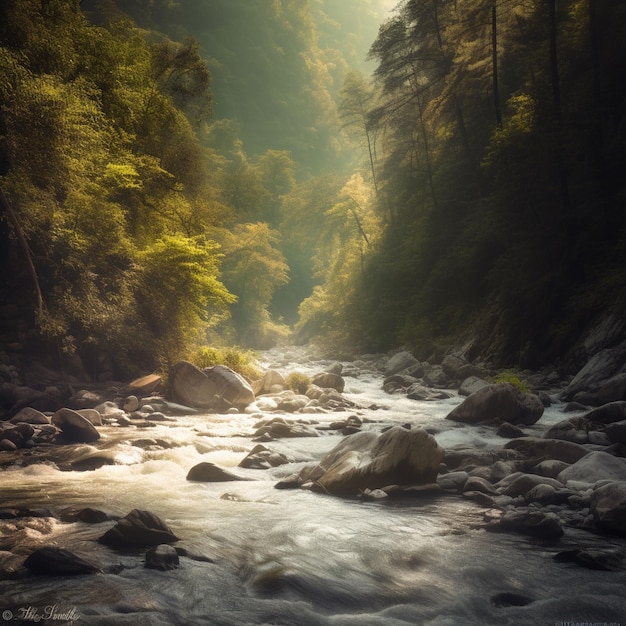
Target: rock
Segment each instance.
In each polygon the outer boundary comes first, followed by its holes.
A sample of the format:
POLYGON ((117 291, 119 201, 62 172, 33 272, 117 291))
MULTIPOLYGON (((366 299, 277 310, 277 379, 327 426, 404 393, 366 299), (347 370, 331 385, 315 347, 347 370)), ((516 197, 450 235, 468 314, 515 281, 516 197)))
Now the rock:
POLYGON ((616 548, 591 548, 578 548, 562 551, 558 553, 554 556, 554 560, 558 562, 563 562, 574 563, 583 567, 595 570, 608 571, 617 571, 622 569, 622 564, 624 560, 624 552, 616 548))
POLYGON ((307 469, 301 479, 315 481, 323 491, 334 495, 353 496, 366 489, 372 490, 392 485, 423 485, 435 482, 440 464, 444 454, 434 438, 423 429, 408 430, 401 427, 393 427, 381 434, 370 431, 365 431, 348 436, 329 453, 311 470, 307 469))
POLYGON ((423 377, 424 382, 427 386, 435 388, 445 388, 449 386, 450 382, 441 365, 435 365, 428 368, 423 377))
POLYGON ((407 351, 403 351, 395 354, 387 361, 384 372, 384 376, 387 377, 407 369, 410 367, 420 365, 419 361, 410 353, 407 351))
MULTIPOLYGON (((276 398, 277 410, 289 413, 295 413, 306 407, 309 402, 309 398, 307 396, 296 394, 292 391, 288 390, 283 392, 276 398)), ((323 391, 320 397, 322 397, 323 391)))
POLYGON ((134 509, 125 517, 119 520, 116 525, 99 538, 98 542, 119 549, 132 549, 136 548, 176 542, 178 538, 160 518, 149 511, 134 509))
POLYGON ((25 407, 10 419, 10 423, 16 424, 21 422, 35 425, 50 424, 51 422, 50 418, 39 411, 31 407, 25 407))
POLYGON ((226 366, 218 365, 201 370, 189 362, 181 361, 171 368, 168 383, 169 400, 194 408, 219 411, 224 411, 233 406, 242 410, 254 401, 254 393, 251 387, 244 378, 226 366))
POLYGON ((383 386, 383 390, 387 393, 391 394, 400 391, 405 391, 414 384, 419 382, 419 379, 406 374, 395 374, 384 379, 383 386))
POLYGON ((50 546, 37 549, 25 560, 24 565, 32 574, 46 576, 66 576, 92 574, 99 572, 101 569, 91 562, 86 560, 70 551, 56 546, 50 546))
POLYGON ((464 379, 459 389, 458 394, 464 396, 468 396, 481 389, 489 384, 484 380, 476 376, 471 376, 464 379))
POLYGON ((0 450, 2 451, 9 452, 13 452, 17 450, 18 446, 12 441, 8 439, 4 438, 3 438, 1 439, 0 440, 0 450))
POLYGON ((277 418, 265 423, 256 430, 254 437, 261 437, 266 435, 273 439, 280 438, 318 437, 319 433, 314 429, 304 424, 288 422, 280 418, 277 418))
POLYGON ((612 443, 626 443, 626 419, 621 421, 612 423, 607 426, 605 431, 608 438, 612 443))
POLYGON ((605 382, 617 375, 624 372, 623 368, 626 361, 626 340, 615 347, 603 349, 593 355, 586 364, 571 381, 562 394, 561 398, 566 401, 572 400, 579 392, 597 392, 605 382))
POLYGON ((5 395, 10 395, 14 403, 10 410, 10 415, 17 414, 23 408, 29 407, 44 412, 52 412, 60 409, 60 401, 58 397, 46 392, 20 385, 14 385, 8 384, 11 388, 10 394, 2 394, 5 395))
POLYGON ((530 459, 534 459, 537 463, 546 460, 556 460, 568 463, 574 463, 591 452, 583 446, 571 442, 552 439, 546 439, 531 437, 521 437, 523 438, 514 439, 505 444, 505 449, 514 450, 530 459))
POLYGON ((239 467, 255 469, 268 469, 272 467, 275 467, 286 464, 290 461, 284 455, 270 450, 263 445, 259 444, 252 449, 244 459, 239 463, 239 467))
POLYGON ((88 408, 86 409, 79 409, 75 412, 87 419, 95 426, 101 426, 103 423, 101 414, 97 410, 88 408))
POLYGON ((449 413, 446 419, 472 424, 484 422, 508 422, 515 424, 531 425, 536 423, 542 416, 544 408, 539 397, 534 394, 528 393, 524 394, 518 391, 515 386, 509 383, 487 385, 469 396, 449 413))
POLYGON ((439 475, 437 479, 437 483, 442 489, 451 490, 462 491, 470 475, 465 471, 457 471, 446 474, 439 475))
POLYGON ((312 378, 311 383, 323 389, 334 389, 340 393, 344 392, 345 385, 345 381, 340 375, 323 371, 322 373, 317 374, 312 378))
POLYGON ((621 401, 626 400, 626 373, 621 373, 611 378, 603 384, 601 385, 596 394, 599 404, 603 405, 617 401, 621 401))
POLYGON ((501 437, 509 439, 524 437, 525 435, 524 431, 517 426, 504 421, 499 427, 496 434, 501 437))
POLYGON ((626 481, 616 481, 601 486, 595 489, 591 496, 591 512, 597 525, 603 529, 617 532, 622 534, 626 534, 626 481))
POLYGON ((139 399, 134 395, 128 395, 125 399, 121 408, 128 413, 131 413, 135 411, 139 408, 139 399))
POLYGON ((561 472, 558 476, 558 480, 565 484, 569 481, 576 481, 592 483, 602 480, 626 481, 626 459, 621 459, 613 456, 605 452, 595 451, 588 454, 561 472))
POLYGON ((145 568, 166 571, 177 569, 180 565, 178 553, 174 547, 167 544, 162 544, 148 549, 145 556, 145 568))
POLYGON ((73 522, 80 521, 89 524, 96 524, 111 520, 111 516, 101 510, 88 507, 80 509, 69 509, 62 512, 60 519, 65 522, 73 522))
POLYGON ((210 462, 201 462, 191 468, 187 475, 186 480, 198 482, 220 482, 235 481, 250 480, 246 478, 241 477, 222 468, 210 462))
POLYGON ((556 489, 562 488, 563 484, 558 480, 532 474, 521 474, 510 481, 503 491, 504 495, 515 497, 526 494, 537 485, 549 485, 556 489))
POLYGON ((441 366, 446 377, 451 380, 454 380, 458 378, 458 373, 463 367, 469 364, 464 357, 452 353, 446 355, 441 362, 441 366))
POLYGON ((453 394, 440 390, 436 390, 418 383, 414 383, 407 389, 407 397, 410 399, 420 401, 434 401, 451 398, 453 394))
POLYGON ((466 482, 463 488, 464 492, 472 491, 476 491, 481 493, 490 494, 496 494, 497 492, 493 485, 486 480, 477 476, 470 476, 466 482))
POLYGON ((100 435, 92 423, 87 419, 71 409, 63 408, 55 412, 51 420, 52 424, 58 427, 62 432, 64 439, 70 443, 91 443, 99 439, 100 435))
POLYGON ((555 516, 536 510, 518 510, 505 511, 500 520, 500 526, 501 530, 518 533, 546 540, 556 540, 563 536, 564 532, 558 520, 555 516))
POLYGON ((565 462, 551 459, 540 462, 531 469, 532 473, 542 476, 556 479, 559 474, 568 467, 571 465, 565 462))
POLYGON ((261 379, 254 382, 252 386, 255 396, 271 393, 273 393, 277 385, 284 389, 285 379, 281 373, 275 370, 267 370, 261 379))

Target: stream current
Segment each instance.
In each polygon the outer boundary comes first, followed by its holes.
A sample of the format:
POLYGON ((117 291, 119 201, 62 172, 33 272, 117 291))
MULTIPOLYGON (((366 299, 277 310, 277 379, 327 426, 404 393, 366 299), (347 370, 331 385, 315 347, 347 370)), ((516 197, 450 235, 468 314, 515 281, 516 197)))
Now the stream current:
MULTIPOLYGON (((241 475, 254 480, 201 484, 185 480, 189 468, 205 460, 233 470, 253 447, 254 425, 266 415, 252 414, 187 416, 148 429, 100 427, 102 438, 95 446, 59 446, 57 463, 14 466, 0 472, 1 508, 48 508, 56 514, 68 508, 92 507, 122 517, 134 509, 147 509, 162 518, 181 540, 177 543, 195 558, 181 557, 180 568, 164 572, 144 568, 141 555, 120 554, 95 541, 113 524, 66 523, 50 517, 0 520, 1 550, 26 555, 39 546, 61 546, 98 563, 106 573, 68 577, 33 577, 0 581, 0 623, 48 623, 160 625, 361 625, 397 626, 410 624, 435 626, 595 624, 626 624, 626 572, 594 571, 552 559, 569 542, 624 546, 626 542, 569 528, 558 546, 517 535, 487 533, 479 527, 486 509, 459 496, 443 496, 392 502, 347 500, 306 491, 274 489, 276 482, 328 453, 343 437, 331 431, 316 437, 277 440, 266 445, 290 458, 291 463, 269 470, 235 469, 241 475), (60 471, 57 465, 106 451, 116 462, 91 471, 60 471), (170 448, 150 450, 136 444, 145 438, 166 442, 170 448)), ((383 393, 381 372, 349 366, 344 395, 359 406, 345 413, 285 415, 286 419, 304 419, 322 425, 357 413, 371 430, 398 423, 429 428, 444 449, 460 443, 484 447, 504 443, 492 428, 459 426, 443 418, 463 399, 459 396, 436 402, 421 402, 383 393)), ((267 352, 264 365, 285 373, 294 370, 314 375, 330 365, 291 348, 289 353, 267 352)), ((548 425, 564 418, 559 405, 549 408, 537 425, 526 430, 540 434, 548 425)))

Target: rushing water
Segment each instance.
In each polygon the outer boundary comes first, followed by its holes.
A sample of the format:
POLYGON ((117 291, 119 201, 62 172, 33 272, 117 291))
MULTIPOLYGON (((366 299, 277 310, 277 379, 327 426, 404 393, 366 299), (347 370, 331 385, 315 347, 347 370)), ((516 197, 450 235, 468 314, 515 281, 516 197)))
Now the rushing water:
MULTIPOLYGON (((359 502, 298 490, 275 490, 274 483, 327 453, 342 437, 336 434, 272 442, 267 446, 286 455, 293 462, 271 470, 236 470, 252 480, 221 483, 196 483, 185 480, 188 470, 202 460, 234 468, 255 444, 250 440, 260 414, 189 416, 148 429, 101 427, 104 438, 97 446, 58 447, 57 464, 104 453, 116 461, 93 471, 61 471, 50 463, 11 468, 0 473, 1 507, 48 508, 57 513, 66 508, 94 507, 121 516, 136 508, 149 510, 166 520, 192 558, 181 558, 181 568, 167 572, 144 569, 142 557, 115 552, 95 542, 112 524, 65 523, 48 517, 1 521, 3 547, 25 555, 41 545, 60 545, 99 563, 106 573, 77 577, 42 577, 0 581, 0 612, 9 623, 152 624, 294 625, 298 624, 463 625, 486 624, 501 625, 575 623, 626 624, 625 572, 593 571, 553 560, 553 555, 570 541, 596 543, 620 541, 568 529, 559 547, 515 535, 487 533, 479 528, 485 509, 460 497, 444 496, 406 502, 359 502), (169 448, 152 450, 136 445, 147 438, 168 443, 169 448)), ((460 427, 443 419, 461 397, 435 403, 417 402, 383 393, 380 373, 353 367, 354 376, 346 377, 346 396, 362 407, 348 413, 286 416, 323 423, 356 413, 374 430, 391 423, 427 426, 444 448, 463 442, 481 446, 503 444, 492 428, 460 427)), ((286 374, 291 368, 314 374, 328 364, 315 361, 302 362, 300 353, 278 360, 278 353, 269 353, 267 362, 286 374)), ((562 418, 559 406, 548 411, 540 423, 547 424, 562 418)))

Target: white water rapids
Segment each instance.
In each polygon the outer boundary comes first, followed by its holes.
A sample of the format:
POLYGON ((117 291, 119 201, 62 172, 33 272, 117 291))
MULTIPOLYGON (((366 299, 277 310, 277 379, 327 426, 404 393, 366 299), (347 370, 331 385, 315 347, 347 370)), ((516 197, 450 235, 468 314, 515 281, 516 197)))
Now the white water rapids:
MULTIPOLYGON (((51 463, 9 468, 0 472, 0 508, 47 508, 56 513, 66 508, 93 507, 121 517, 134 509, 147 509, 162 518, 180 538, 179 545, 192 555, 210 557, 212 561, 181 557, 180 569, 164 572, 144 568, 141 555, 122 555, 95 542, 112 524, 65 523, 48 517, 0 521, 0 528, 13 553, 30 554, 37 546, 63 546, 100 564, 107 573, 76 577, 36 577, 0 581, 0 623, 47 623, 162 625, 215 625, 299 624, 405 626, 409 624, 440 626, 487 625, 626 624, 626 572, 594 571, 553 560, 552 556, 572 539, 592 546, 603 538, 568 528, 558 547, 513 534, 493 534, 472 526, 483 521, 485 507, 452 495, 411 501, 365 502, 342 499, 301 490, 275 490, 276 481, 319 459, 342 439, 335 432, 315 438, 282 439, 266 445, 288 456, 293 462, 270 470, 236 470, 254 480, 216 483, 196 483, 185 480, 189 469, 203 460, 233 469, 255 445, 251 440, 260 413, 180 417, 148 429, 102 427, 103 440, 92 446, 70 446, 58 452, 77 458, 106 450, 117 462, 92 471, 60 471, 51 463), (133 444, 147 438, 175 445, 166 449, 148 450, 133 444)), ((383 393, 381 373, 352 367, 344 395, 360 406, 351 412, 284 416, 324 424, 355 414, 367 422, 365 428, 379 429, 391 423, 428 427, 444 449, 463 442, 478 446, 501 445, 504 441, 489 427, 463 427, 443 419, 462 398, 433 402, 417 402, 383 393)), ((304 360, 300 350, 286 355, 270 351, 265 364, 285 373, 295 370, 311 374, 325 370, 327 362, 304 360)), ((560 406, 554 406, 529 433, 563 418, 560 406)))

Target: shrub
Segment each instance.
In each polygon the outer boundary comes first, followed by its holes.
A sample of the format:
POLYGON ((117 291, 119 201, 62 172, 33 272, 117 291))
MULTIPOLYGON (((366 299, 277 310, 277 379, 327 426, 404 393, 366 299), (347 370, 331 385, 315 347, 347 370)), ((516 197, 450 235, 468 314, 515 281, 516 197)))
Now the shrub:
POLYGON ((531 391, 530 387, 527 382, 520 379, 519 374, 512 370, 504 370, 496 375, 494 379, 494 383, 509 383, 515 386, 518 391, 523 394, 528 393, 531 391))
POLYGON ((298 372, 292 372, 286 376, 285 382, 286 386, 293 391, 300 394, 305 394, 311 382, 310 378, 305 374, 298 372))
POLYGON ((261 377, 261 373, 257 367, 255 356, 251 351, 245 350, 235 347, 227 347, 219 348, 207 346, 203 346, 192 356, 191 360, 197 367, 202 368, 210 367, 218 364, 226 366, 238 373, 248 380, 256 380, 261 377))

